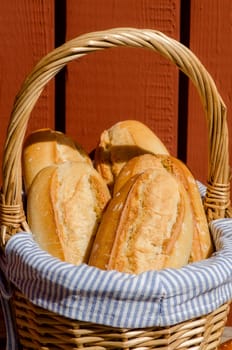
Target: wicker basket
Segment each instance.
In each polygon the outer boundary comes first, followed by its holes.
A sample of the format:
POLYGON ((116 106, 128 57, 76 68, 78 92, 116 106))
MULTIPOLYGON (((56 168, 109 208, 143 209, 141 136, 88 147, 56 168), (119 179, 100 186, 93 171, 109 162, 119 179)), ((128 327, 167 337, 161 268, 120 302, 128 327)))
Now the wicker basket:
MULTIPOLYGON (((39 62, 25 81, 15 101, 8 129, 3 160, 3 182, 1 200, 1 241, 3 253, 6 244, 10 237, 21 231, 29 231, 23 208, 22 196, 21 151, 30 114, 44 87, 67 63, 92 52, 110 48, 123 46, 147 48, 159 53, 172 62, 191 79, 201 98, 206 115, 208 126, 209 150, 209 167, 205 200, 204 204, 208 220, 230 217, 230 174, 228 148, 228 134, 226 116, 226 108, 210 75, 191 51, 183 45, 159 32, 151 30, 142 30, 130 28, 118 28, 105 31, 86 34, 72 40, 51 52, 39 62)), ((153 327, 138 329, 123 329, 74 320, 56 314, 33 304, 22 295, 21 291, 17 290, 12 298, 20 343, 24 349, 96 349, 166 349, 178 349, 205 350, 216 349, 220 341, 229 309, 229 301, 209 314, 169 327, 153 327)))

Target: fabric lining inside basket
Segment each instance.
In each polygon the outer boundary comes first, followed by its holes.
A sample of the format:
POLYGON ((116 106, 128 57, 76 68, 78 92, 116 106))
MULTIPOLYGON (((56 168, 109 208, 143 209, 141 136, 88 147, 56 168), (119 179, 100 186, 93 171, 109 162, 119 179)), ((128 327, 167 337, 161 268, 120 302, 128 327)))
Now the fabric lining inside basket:
POLYGON ((77 266, 62 262, 41 250, 28 233, 20 233, 11 238, 7 244, 5 258, 1 260, 1 268, 9 280, 32 302, 39 306, 69 318, 117 327, 135 328, 140 327, 158 326, 162 327, 171 325, 209 313, 232 298, 232 219, 219 219, 211 222, 210 227, 217 251, 211 258, 187 265, 179 269, 166 269, 158 271, 150 271, 135 275, 126 274, 115 271, 104 271, 84 264, 77 266))

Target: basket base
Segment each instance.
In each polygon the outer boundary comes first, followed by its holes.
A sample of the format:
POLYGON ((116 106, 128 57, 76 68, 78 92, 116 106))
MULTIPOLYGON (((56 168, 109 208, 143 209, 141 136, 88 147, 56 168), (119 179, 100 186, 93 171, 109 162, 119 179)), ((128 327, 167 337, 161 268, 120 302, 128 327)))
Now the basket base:
POLYGON ((61 316, 36 306, 30 302, 18 291, 14 294, 13 303, 19 340, 21 345, 24 350, 40 349, 41 350, 59 350, 63 349, 68 350, 82 349, 95 350, 113 349, 140 350, 156 349, 169 350, 176 349, 187 350, 215 350, 219 344, 224 328, 229 310, 230 304, 226 303, 210 314, 169 327, 162 328, 152 327, 141 329, 123 329, 72 320, 61 316))

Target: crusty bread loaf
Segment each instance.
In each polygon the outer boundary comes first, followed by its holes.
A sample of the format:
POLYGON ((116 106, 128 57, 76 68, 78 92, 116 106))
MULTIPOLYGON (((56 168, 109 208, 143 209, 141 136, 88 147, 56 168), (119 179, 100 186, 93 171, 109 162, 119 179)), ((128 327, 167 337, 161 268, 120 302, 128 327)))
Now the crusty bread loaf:
POLYGON ((192 244, 193 228, 192 212, 189 198, 182 184, 177 181, 175 177, 163 168, 150 168, 130 178, 120 190, 113 197, 110 201, 104 213, 94 242, 89 261, 89 265, 93 265, 106 270, 115 269, 122 272, 133 273, 138 273, 154 269, 158 270, 167 267, 178 268, 188 263, 190 253, 192 244))
POLYGON ((138 121, 134 120, 125 120, 115 124, 107 130, 106 130, 101 134, 99 143, 95 152, 95 166, 96 168, 105 180, 109 187, 112 188, 115 178, 118 174, 123 166, 127 161, 135 156, 146 153, 170 154, 161 141, 150 128, 138 121))
POLYGON ((91 160, 81 146, 77 144, 75 144, 73 140, 62 132, 52 130, 52 129, 44 128, 46 129, 39 129, 31 133, 27 138, 24 144, 22 158, 22 162, 23 174, 25 190, 27 192, 36 174, 43 168, 50 165, 55 164, 66 161, 84 161, 90 164, 91 160))
POLYGON ((128 179, 136 174, 140 173, 149 168, 165 168, 167 171, 175 176, 177 180, 183 184, 190 198, 193 215, 194 231, 192 248, 189 262, 198 261, 209 257, 213 251, 213 245, 207 221, 198 187, 196 182, 191 172, 185 164, 175 157, 168 155, 157 155, 145 154, 131 159, 122 169, 115 182, 114 189, 114 193, 118 192, 128 179))
POLYGON ((189 169, 183 162, 176 158, 171 156, 165 156, 159 155, 165 168, 169 171, 178 179, 182 182, 185 188, 189 195, 191 201, 191 205, 193 213, 194 223, 194 228, 193 243, 189 262, 193 262, 201 260, 209 257, 212 253, 214 249, 212 239, 210 233, 208 224, 203 205, 198 186, 194 177, 189 169))
POLYGON ((88 257, 92 242, 100 221, 102 213, 106 205, 110 198, 109 190, 99 174, 89 163, 81 162, 66 162, 44 168, 37 174, 32 184, 28 193, 27 204, 27 212, 28 222, 35 239, 41 247, 52 255, 64 261, 76 264, 88 261, 88 257))
POLYGON ((220 346, 216 349, 221 350, 232 350, 232 339, 230 339, 226 341, 219 345, 220 346))

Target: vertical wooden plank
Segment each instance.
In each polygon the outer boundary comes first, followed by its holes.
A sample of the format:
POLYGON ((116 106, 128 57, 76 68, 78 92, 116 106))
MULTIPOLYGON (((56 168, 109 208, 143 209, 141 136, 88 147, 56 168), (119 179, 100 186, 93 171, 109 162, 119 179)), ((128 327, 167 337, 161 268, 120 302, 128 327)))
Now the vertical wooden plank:
MULTIPOLYGON (((0 148, 0 158, 2 161, 2 150, 4 145, 5 135, 14 99, 19 90, 22 83, 26 76, 41 57, 54 48, 54 0, 36 0, 32 1, 24 0, 11 0, 13 1, 2 0, 0 6, 0 39, 1 43, 0 66, 0 115, 1 125, 0 148)), ((44 91, 32 114, 32 118, 28 130, 54 125, 54 100, 53 83, 51 83, 44 91)))
MULTIPOLYGON (((1 44, 0 63, 0 123, 1 127, 0 144, 0 162, 2 163, 3 150, 6 132, 14 99, 24 79, 39 59, 54 47, 54 0, 35 0, 31 1, 25 0, 1 0, 0 5, 0 40, 1 44)), ((29 130, 54 125, 54 101, 53 82, 45 90, 33 112, 32 120, 30 122, 29 130)), ((5 331, 0 307, 0 344, 4 345, 5 331)), ((3 181, 0 174, 0 183, 3 181)))
MULTIPOLYGON (((66 131, 89 151, 95 148, 100 134, 104 129, 109 127, 116 122, 123 119, 136 119, 143 122, 153 129, 166 145, 172 154, 176 154, 177 142, 178 79, 178 69, 160 56, 146 50, 125 48, 101 52, 91 55, 76 63, 69 65, 67 72, 66 105, 66 131)), ((174 38, 179 38, 179 13, 180 7, 179 0, 78 0, 80 1, 71 0, 67 1, 67 31, 66 36, 67 40, 83 33, 107 29, 115 27, 131 27, 157 29, 174 38)))
MULTIPOLYGON (((224 101, 227 106, 228 112, 228 121, 230 141, 230 148, 231 150, 232 124, 232 107, 231 103, 232 95, 232 69, 231 65, 232 49, 231 43, 232 41, 232 31, 231 27, 232 21, 231 15, 232 11, 232 2, 229 0, 219 1, 221 0, 191 0, 191 21, 190 44, 191 49, 195 52, 212 76, 224 101)), ((201 181, 205 182, 207 175, 207 135, 205 119, 198 97, 193 87, 190 85, 189 96, 189 114, 188 153, 188 163, 190 167, 201 181)), ((232 326, 232 309, 228 319, 227 325, 232 326)))
MULTIPOLYGON (((231 104, 232 92, 231 86, 232 78, 232 70, 231 65, 232 47, 230 44, 232 40, 232 32, 231 27, 232 21, 231 17, 232 9, 232 2, 229 0, 219 1, 221 0, 192 0, 191 5, 190 47, 196 54, 212 76, 222 97, 228 108, 228 119, 230 140, 232 135, 232 120, 231 122, 232 108, 231 104)), ((188 141, 188 164, 200 180, 205 183, 207 176, 207 166, 208 162, 207 157, 207 133, 204 112, 195 88, 191 85, 189 91, 189 118, 188 141)))

